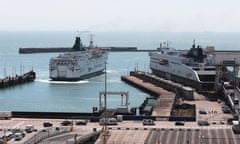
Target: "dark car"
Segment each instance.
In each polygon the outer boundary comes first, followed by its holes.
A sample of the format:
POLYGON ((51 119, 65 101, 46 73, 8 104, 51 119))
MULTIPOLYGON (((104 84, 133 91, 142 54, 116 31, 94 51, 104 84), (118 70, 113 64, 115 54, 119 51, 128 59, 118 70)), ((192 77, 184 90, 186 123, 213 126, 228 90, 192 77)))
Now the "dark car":
POLYGON ((223 114, 224 113, 231 113, 232 112, 230 108, 228 107, 222 107, 223 114))
POLYGON ((180 126, 184 126, 184 122, 182 121, 176 121, 175 124, 176 125, 180 126))
POLYGON ((198 120, 198 125, 201 126, 208 126, 209 124, 210 123, 206 120, 198 120))
POLYGON ((208 113, 204 110, 199 110, 199 114, 206 114, 208 113))
POLYGON ((234 131, 234 134, 240 134, 240 125, 233 125, 232 128, 233 133, 234 131))
POLYGON ((60 123, 62 124, 60 125, 64 126, 68 126, 74 124, 70 121, 67 120, 60 123))
POLYGON ((238 121, 238 119, 236 118, 228 118, 227 121, 228 126, 229 125, 233 125, 233 121, 238 121))
POLYGON ((52 123, 48 122, 44 122, 43 125, 43 127, 52 127, 54 125, 52 123))
POLYGON ((76 121, 75 124, 76 125, 87 125, 87 122, 89 121, 85 120, 78 120, 80 121, 76 121))

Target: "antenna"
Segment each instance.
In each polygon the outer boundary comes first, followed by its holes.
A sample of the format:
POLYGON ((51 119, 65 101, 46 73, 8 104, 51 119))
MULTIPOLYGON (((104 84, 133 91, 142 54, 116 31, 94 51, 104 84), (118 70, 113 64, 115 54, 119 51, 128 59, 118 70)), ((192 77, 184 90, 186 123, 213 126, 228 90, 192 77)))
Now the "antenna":
POLYGON ((192 47, 195 48, 195 40, 194 38, 192 47))
POLYGON ((90 34, 90 42, 89 47, 91 48, 95 47, 93 45, 93 37, 95 37, 95 35, 94 34, 90 34))
POLYGON ((6 62, 4 65, 4 78, 6 78, 6 62))

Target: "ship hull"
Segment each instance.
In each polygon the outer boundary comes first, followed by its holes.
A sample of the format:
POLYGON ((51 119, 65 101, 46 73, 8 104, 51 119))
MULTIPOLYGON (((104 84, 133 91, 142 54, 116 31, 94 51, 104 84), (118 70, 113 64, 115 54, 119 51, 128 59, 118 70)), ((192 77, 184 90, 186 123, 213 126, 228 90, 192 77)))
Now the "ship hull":
POLYGON ((173 81, 176 82, 180 83, 184 85, 193 87, 197 89, 198 90, 212 90, 214 87, 214 82, 205 82, 197 81, 190 79, 180 76, 170 73, 152 68, 151 69, 153 74, 157 75, 157 76, 165 78, 173 81))
POLYGON ((103 73, 105 69, 105 65, 107 60, 108 54, 107 52, 103 52, 97 49, 91 49, 87 51, 74 52, 70 53, 66 53, 57 57, 58 58, 51 58, 49 67, 50 75, 50 79, 54 81, 76 81, 86 79, 93 77, 94 77, 103 73))
POLYGON ((100 75, 104 73, 104 69, 102 69, 102 70, 91 73, 86 74, 78 77, 70 77, 72 78, 64 77, 50 77, 52 81, 77 81, 87 79, 100 75))

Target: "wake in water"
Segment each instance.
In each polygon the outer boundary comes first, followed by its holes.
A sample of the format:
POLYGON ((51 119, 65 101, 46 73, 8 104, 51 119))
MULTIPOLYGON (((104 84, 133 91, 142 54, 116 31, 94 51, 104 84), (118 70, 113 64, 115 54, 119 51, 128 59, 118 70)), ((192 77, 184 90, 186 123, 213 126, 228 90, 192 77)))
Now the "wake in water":
MULTIPOLYGON (((84 80, 76 81, 53 81, 50 79, 36 79, 35 81, 43 83, 56 84, 76 84, 91 83, 100 83, 104 82, 103 79, 104 81, 103 77, 104 79, 104 75, 105 74, 94 77, 84 80)), ((116 73, 119 71, 113 70, 107 70, 107 73, 116 73)), ((114 80, 115 83, 115 81, 119 82, 119 80, 114 80)), ((111 81, 111 82, 113 81, 109 80, 107 81, 111 81)))
POLYGON ((74 81, 53 81, 49 79, 45 80, 47 79, 37 79, 36 81, 44 83, 55 84, 77 84, 88 83, 89 81, 88 80, 74 81))

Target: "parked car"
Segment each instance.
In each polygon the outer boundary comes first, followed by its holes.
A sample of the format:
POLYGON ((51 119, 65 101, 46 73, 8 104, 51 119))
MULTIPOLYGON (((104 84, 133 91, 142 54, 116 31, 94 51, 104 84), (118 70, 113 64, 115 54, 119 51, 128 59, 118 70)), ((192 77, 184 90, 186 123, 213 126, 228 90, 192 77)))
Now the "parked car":
POLYGON ((99 120, 99 124, 102 125, 106 124, 107 125, 117 125, 117 121, 116 118, 105 118, 107 119, 103 118, 99 120))
POLYGON ((68 126, 73 125, 72 121, 66 120, 60 123, 62 124, 60 125, 64 126, 68 126))
POLYGON ((222 107, 223 114, 224 113, 231 113, 232 112, 230 108, 228 107, 222 107))
POLYGON ((20 140, 24 137, 23 133, 19 132, 18 132, 14 134, 14 137, 15 141, 19 141, 20 140))
POLYGON ((2 136, 2 139, 4 139, 8 141, 12 139, 14 136, 15 135, 11 132, 7 132, 6 134, 2 136))
POLYGON ((44 122, 43 125, 43 127, 52 127, 54 125, 52 123, 48 122, 44 122))
POLYGON ((85 120, 78 120, 80 121, 76 121, 75 124, 76 125, 87 125, 87 122, 89 121, 85 120))
POLYGON ((240 134, 240 125, 233 125, 232 128, 233 133, 234 131, 234 134, 240 134))
POLYGON ((25 131, 28 133, 32 133, 30 132, 36 131, 36 130, 33 125, 27 125, 25 129, 25 131))
POLYGON ((199 114, 206 114, 208 113, 204 110, 199 110, 199 114))
POLYGON ((206 120, 198 120, 198 125, 201 126, 208 126, 209 124, 210 123, 206 120))
POLYGON ((2 138, 0 138, 0 144, 4 144, 4 139, 2 138))
POLYGON ((143 125, 155 125, 154 121, 151 119, 143 119, 143 125))
POLYGON ((176 120, 175 125, 184 126, 184 122, 182 121, 177 121, 176 120))
POLYGON ((229 125, 233 125, 233 121, 237 121, 237 119, 235 118, 230 118, 228 119, 227 120, 227 124, 229 125))

